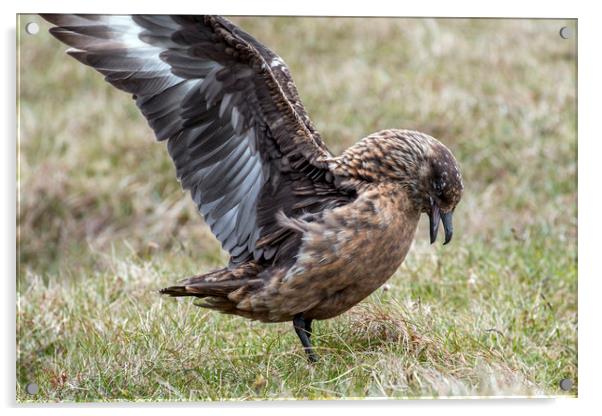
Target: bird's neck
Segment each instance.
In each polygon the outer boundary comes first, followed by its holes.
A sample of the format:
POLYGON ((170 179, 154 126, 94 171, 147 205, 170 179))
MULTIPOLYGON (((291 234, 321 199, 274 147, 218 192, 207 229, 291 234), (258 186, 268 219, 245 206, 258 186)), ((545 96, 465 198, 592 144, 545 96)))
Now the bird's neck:
POLYGON ((422 149, 415 147, 413 143, 403 140, 398 140, 394 134, 395 130, 387 130, 366 137, 344 151, 341 155, 330 160, 329 168, 335 175, 348 181, 373 183, 392 182, 407 188, 415 188, 415 182, 420 178, 420 168, 424 161, 424 154, 422 149))

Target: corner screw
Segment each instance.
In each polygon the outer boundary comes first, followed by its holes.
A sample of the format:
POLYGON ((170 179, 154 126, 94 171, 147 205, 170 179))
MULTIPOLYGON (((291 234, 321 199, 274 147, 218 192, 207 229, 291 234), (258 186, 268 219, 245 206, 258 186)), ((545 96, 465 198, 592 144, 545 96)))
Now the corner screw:
POLYGON ((25 388, 26 392, 31 395, 34 395, 38 393, 39 391, 39 387, 37 383, 28 383, 25 388))
POLYGON ((34 22, 29 22, 31 23, 27 23, 25 27, 25 31, 30 35, 34 35, 38 33, 40 28, 38 24, 34 22))
POLYGON ((562 27, 559 32, 560 37, 564 39, 569 39, 571 35, 571 32, 569 28, 565 26, 566 27, 562 27))
POLYGON ((559 384, 560 388, 564 391, 568 391, 572 388, 573 384, 572 380, 567 378, 563 379, 562 379, 559 384))

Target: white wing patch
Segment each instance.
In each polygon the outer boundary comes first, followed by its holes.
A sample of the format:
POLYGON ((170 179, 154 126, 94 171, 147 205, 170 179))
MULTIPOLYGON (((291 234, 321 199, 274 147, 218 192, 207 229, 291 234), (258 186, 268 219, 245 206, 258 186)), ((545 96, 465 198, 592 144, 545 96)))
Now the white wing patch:
MULTIPOLYGON (((139 64, 138 68, 129 68, 132 72, 139 71, 157 71, 174 78, 174 82, 183 80, 185 79, 172 74, 170 65, 163 61, 160 56, 162 49, 151 45, 140 39, 140 35, 145 29, 136 23, 131 16, 122 16, 113 15, 109 16, 98 16, 94 19, 88 19, 82 18, 81 25, 86 26, 98 26, 105 25, 114 29, 111 39, 101 40, 96 39, 95 42, 87 43, 85 50, 92 51, 103 50, 107 49, 108 44, 112 44, 114 49, 116 47, 126 51, 130 51, 127 56, 132 56, 132 59, 139 58, 143 55, 145 59, 139 59, 139 64)), ((77 52, 82 51, 82 49, 71 47, 66 52, 77 52)), ((101 67, 96 69, 106 69, 101 67)))
POLYGON ((274 68, 275 67, 282 67, 286 65, 283 60, 279 57, 275 57, 272 61, 271 60, 270 67, 274 68))

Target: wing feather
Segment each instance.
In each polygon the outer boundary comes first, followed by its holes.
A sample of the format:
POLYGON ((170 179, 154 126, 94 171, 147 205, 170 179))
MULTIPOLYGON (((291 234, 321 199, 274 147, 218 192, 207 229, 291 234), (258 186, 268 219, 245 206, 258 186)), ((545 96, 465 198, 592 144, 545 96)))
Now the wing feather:
POLYGON ((79 61, 96 69, 114 86, 133 95, 139 108, 160 141, 165 140, 182 186, 186 189, 223 247, 230 252, 232 264, 250 259, 271 258, 279 251, 268 241, 282 241, 287 232, 281 230, 275 218, 279 209, 291 214, 297 206, 311 206, 300 202, 294 192, 295 186, 307 187, 306 181, 323 182, 328 170, 327 160, 332 157, 306 114, 288 70, 282 59, 225 18, 218 16, 186 16, 42 15, 55 26, 50 31, 55 37, 71 47, 67 52, 79 61))

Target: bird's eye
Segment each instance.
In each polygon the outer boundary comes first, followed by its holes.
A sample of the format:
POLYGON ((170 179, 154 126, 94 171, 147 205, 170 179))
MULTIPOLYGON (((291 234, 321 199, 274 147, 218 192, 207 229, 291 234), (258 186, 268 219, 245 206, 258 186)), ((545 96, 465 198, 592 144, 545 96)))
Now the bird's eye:
POLYGON ((433 181, 432 185, 434 190, 437 195, 441 195, 443 190, 443 182, 441 181, 433 181))

